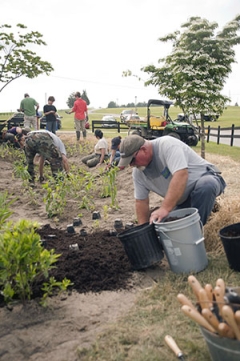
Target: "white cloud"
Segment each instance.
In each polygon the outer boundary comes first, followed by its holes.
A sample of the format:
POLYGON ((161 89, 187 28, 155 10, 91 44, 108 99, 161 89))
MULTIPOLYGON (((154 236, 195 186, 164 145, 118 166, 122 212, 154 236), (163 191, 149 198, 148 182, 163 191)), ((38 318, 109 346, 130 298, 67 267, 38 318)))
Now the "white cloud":
MULTIPOLYGON (((47 47, 37 47, 36 52, 45 60, 49 61, 53 66, 55 70, 50 77, 41 76, 32 80, 24 78, 15 80, 0 93, 0 111, 14 110, 18 108, 24 93, 27 92, 39 102, 41 108, 45 104, 46 96, 55 95, 57 109, 66 108, 66 102, 70 92, 86 90, 92 106, 99 107, 106 107, 109 101, 116 101, 120 104, 134 102, 136 96, 138 101, 146 101, 150 98, 158 98, 157 89, 153 87, 144 87, 142 83, 133 78, 122 78, 122 71, 129 69, 139 74, 142 66, 153 63, 157 64, 158 59, 168 54, 172 45, 159 43, 158 38, 176 30, 191 16, 200 16, 212 21, 216 21, 221 27, 234 18, 240 11, 239 0, 204 0, 200 2, 196 0, 171 0, 167 2, 162 0, 71 0, 42 0, 37 2, 30 0, 1 0, 1 8, 0 23, 15 25, 20 22, 27 26, 29 31, 35 30, 40 32, 47 43, 47 47)), ((231 95, 233 103, 240 101, 239 82, 240 77, 239 64, 233 64, 232 72, 224 89, 226 95, 231 95)), ((237 58, 240 62, 240 48, 236 47, 237 58)))

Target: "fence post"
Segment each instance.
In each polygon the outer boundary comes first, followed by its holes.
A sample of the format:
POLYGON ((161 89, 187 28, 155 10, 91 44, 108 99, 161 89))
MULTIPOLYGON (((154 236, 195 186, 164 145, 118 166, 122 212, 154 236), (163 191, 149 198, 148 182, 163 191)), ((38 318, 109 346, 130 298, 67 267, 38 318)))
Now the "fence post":
POLYGON ((232 124, 231 135, 230 147, 231 146, 233 146, 234 134, 234 124, 232 124))
POLYGON ((208 128, 207 137, 207 142, 209 142, 210 134, 210 125, 208 125, 207 130, 208 128))
POLYGON ((218 126, 217 139, 217 144, 221 143, 220 142, 220 126, 218 126))

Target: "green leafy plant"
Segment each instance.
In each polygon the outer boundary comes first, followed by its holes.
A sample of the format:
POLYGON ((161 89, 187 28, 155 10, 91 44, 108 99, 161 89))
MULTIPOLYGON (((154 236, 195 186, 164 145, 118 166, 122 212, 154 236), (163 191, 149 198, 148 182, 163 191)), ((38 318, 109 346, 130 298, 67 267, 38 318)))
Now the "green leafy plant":
POLYGON ((42 290, 44 293, 41 300, 40 304, 43 306, 46 306, 48 297, 52 296, 54 292, 55 289, 57 288, 59 294, 67 290, 68 287, 73 284, 71 281, 66 278, 64 278, 61 282, 56 280, 54 277, 50 277, 48 282, 44 282, 43 285, 42 290))
POLYGON ((10 301, 13 297, 20 298, 22 302, 31 298, 33 283, 40 277, 47 279, 50 271, 60 255, 54 254, 54 250, 49 251, 42 248, 39 234, 36 233, 36 229, 40 226, 37 223, 25 220, 21 220, 14 224, 10 220, 2 229, 0 235, 0 284, 5 301, 10 301))
POLYGON ((109 169, 109 171, 103 176, 102 177, 102 186, 101 197, 105 198, 110 196, 111 198, 111 202, 110 206, 113 208, 117 209, 118 207, 117 198, 116 200, 117 194, 116 176, 118 169, 118 167, 113 167, 109 169))
POLYGON ((68 180, 64 178, 58 177, 56 181, 51 178, 49 182, 47 182, 41 186, 46 190, 46 193, 44 197, 44 202, 46 205, 46 211, 49 218, 51 218, 56 215, 61 215, 63 212, 66 205, 66 197, 69 191, 69 185, 68 180))
POLYGON ((8 192, 1 193, 0 191, 0 229, 1 229, 7 218, 8 219, 9 217, 12 213, 13 212, 9 210, 10 205, 15 201, 11 200, 13 201, 8 200, 8 192))

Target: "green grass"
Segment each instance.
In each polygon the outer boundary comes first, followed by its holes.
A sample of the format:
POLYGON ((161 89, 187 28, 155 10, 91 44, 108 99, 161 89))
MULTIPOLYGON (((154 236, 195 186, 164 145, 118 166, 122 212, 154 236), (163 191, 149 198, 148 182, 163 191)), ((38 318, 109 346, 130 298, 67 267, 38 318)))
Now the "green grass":
MULTIPOLYGON (((217 127, 219 125, 222 127, 229 127, 233 124, 236 126, 240 126, 240 107, 232 106, 227 107, 227 108, 216 122, 205 122, 205 126, 217 127)), ((91 108, 89 106, 89 114, 90 124, 92 120, 101 120, 104 114, 112 114, 116 115, 117 120, 120 121, 120 114, 122 110, 127 108, 109 108, 103 109, 105 108, 98 109, 91 111, 91 108)), ((63 127, 62 130, 73 130, 74 126, 73 119, 74 115, 72 114, 69 115, 65 113, 65 110, 59 110, 59 114, 63 117, 62 122, 63 127)), ((172 106, 169 111, 169 113, 172 119, 176 119, 178 114, 182 111, 177 107, 172 106)), ((137 111, 140 117, 145 117, 147 113, 146 107, 138 107, 137 111)), ((152 114, 159 115, 163 113, 163 107, 153 107, 152 110, 152 114)), ((0 113, 0 119, 8 119, 11 115, 11 113, 0 113)), ((135 110, 135 108, 132 109, 135 110)))

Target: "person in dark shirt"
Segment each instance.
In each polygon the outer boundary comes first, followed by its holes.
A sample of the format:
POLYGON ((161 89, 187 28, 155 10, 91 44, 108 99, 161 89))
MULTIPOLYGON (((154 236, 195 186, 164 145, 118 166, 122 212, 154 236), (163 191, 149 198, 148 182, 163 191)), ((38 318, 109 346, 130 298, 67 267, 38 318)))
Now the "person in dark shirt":
POLYGON ((55 106, 53 104, 55 100, 56 99, 52 96, 49 96, 48 100, 48 104, 45 105, 43 109, 44 114, 46 117, 46 130, 47 130, 55 134, 56 132, 57 125, 56 114, 57 110, 55 106))

